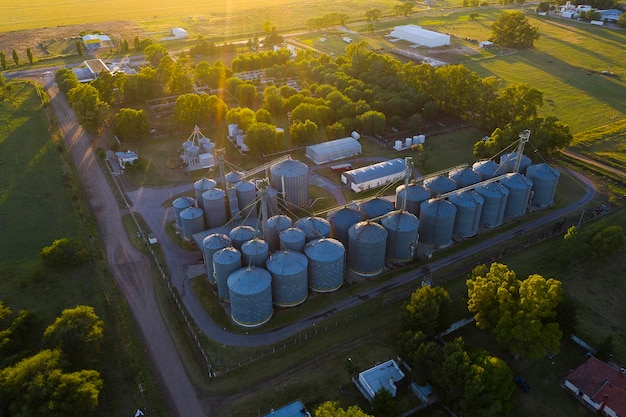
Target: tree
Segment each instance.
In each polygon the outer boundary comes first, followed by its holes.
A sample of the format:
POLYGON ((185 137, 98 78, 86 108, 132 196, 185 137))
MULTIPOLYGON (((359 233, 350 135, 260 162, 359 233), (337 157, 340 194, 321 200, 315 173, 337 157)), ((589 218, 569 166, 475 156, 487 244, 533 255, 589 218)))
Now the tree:
POLYGON ((32 51, 30 47, 27 47, 26 51, 27 57, 28 60, 30 64, 33 64, 34 62, 34 57, 32 51))
POLYGON ((237 98, 241 105, 248 107, 252 107, 258 95, 256 86, 252 84, 248 83, 241 83, 237 88, 235 93, 235 97, 237 98))
POLYGON ((229 109, 226 115, 226 119, 228 124, 236 123, 240 129, 241 129, 245 132, 249 129, 252 124, 256 123, 255 112, 251 109, 238 107, 229 109))
POLYGON ((83 56, 84 52, 84 46, 81 40, 77 40, 75 45, 76 49, 77 52, 79 56, 83 56))
POLYGON ((537 4, 536 9, 535 9, 537 13, 545 13, 549 11, 550 9, 550 2, 549 2, 542 1, 537 4))
POLYGON ((394 417, 398 414, 395 399, 390 391, 386 388, 382 386, 376 393, 372 399, 371 404, 372 409, 375 417, 394 417))
POLYGON ((358 406, 351 406, 346 410, 343 409, 338 402, 326 401, 328 402, 323 403, 315 410, 314 415, 316 417, 374 417, 363 412, 358 406))
POLYGON ((159 44, 152 44, 145 47, 144 51, 145 59, 154 67, 156 67, 164 56, 168 54, 167 49, 163 45, 159 44))
POLYGON ((127 142, 133 143, 148 139, 150 134, 150 127, 148 117, 144 109, 138 110, 131 108, 121 108, 116 115, 113 128, 115 135, 127 142))
POLYGON ((2 66, 2 69, 6 70, 8 65, 6 56, 4 52, 2 51, 0 51, 0 66, 2 66))
MULTIPOLYGON (((4 367, 15 362, 16 357, 22 357, 32 349, 29 347, 33 345, 32 340, 35 340, 35 333, 41 334, 39 319, 34 311, 30 310, 20 310, 17 316, 11 323, 9 327, 0 331, 0 368, 4 367)), ((0 303, 0 322, 2 314, 2 303, 0 303)), ((38 337, 36 343, 39 342, 38 337)))
POLYGON ((124 72, 116 72, 114 75, 107 71, 102 71, 95 80, 91 82, 91 85, 97 89, 100 97, 103 101, 110 105, 114 103, 121 88, 124 83, 126 76, 124 72))
POLYGON ((169 91, 173 94, 181 94, 193 92, 194 83, 193 76, 188 67, 189 62, 187 58, 180 58, 175 62, 169 82, 169 91))
POLYGON ((12 51, 12 55, 14 62, 17 68, 18 67, 20 66, 20 60, 16 50, 14 48, 12 51))
POLYGON ((468 15, 470 19, 470 20, 475 21, 473 20, 479 19, 477 18, 481 15, 480 14, 476 12, 472 12, 468 15))
POLYGON ((292 123, 289 127, 289 132, 292 139, 294 145, 301 146, 316 143, 316 139, 318 131, 318 127, 315 123, 310 120, 307 120, 304 122, 297 121, 292 123))
POLYGON ((626 28, 626 13, 622 13, 618 18, 617 21, 617 25, 621 28, 626 28))
POLYGON ((60 91, 66 95, 67 95, 70 90, 78 86, 79 82, 77 77, 71 69, 67 68, 61 68, 55 72, 55 81, 57 84, 60 91))
POLYGON ((379 20, 382 15, 382 11, 376 8, 372 8, 365 12, 365 20, 368 22, 374 22, 378 20, 379 20))
POLYGON ((257 122, 259 122, 271 124, 272 120, 272 116, 271 116, 270 112, 263 108, 261 108, 255 112, 255 118, 257 122))
POLYGON ((74 112, 78 121, 86 130, 94 132, 100 127, 109 108, 109 105, 100 99, 98 90, 90 84, 80 84, 68 92, 68 98, 74 112))
POLYGON ((534 41, 539 39, 538 28, 531 25, 523 13, 516 11, 504 12, 499 15, 497 20, 491 25, 492 33, 490 40, 496 44, 505 47, 520 49, 533 47, 534 41))
POLYGON ((565 256, 569 256, 570 261, 572 258, 591 259, 605 259, 619 252, 626 245, 626 238, 623 230, 619 225, 612 226, 608 226, 603 222, 599 222, 581 231, 572 226, 565 235, 566 245, 563 250, 565 256))
POLYGON ((326 137, 329 139, 336 139, 346 137, 347 133, 346 129, 343 125, 343 124, 339 122, 336 122, 326 127, 326 137))
POLYGON ((83 263, 87 260, 87 251, 76 241, 69 238, 60 238, 62 239, 57 239, 50 245, 43 248, 39 254, 45 264, 54 267, 62 267, 79 265, 83 263))
POLYGON ((271 86, 266 88, 263 92, 263 107, 273 115, 276 116, 282 114, 284 111, 285 100, 280 94, 280 92, 276 86, 271 86))
POLYGON ((276 127, 266 123, 254 123, 249 128, 247 132, 245 142, 248 146, 251 153, 261 156, 266 153, 271 153, 277 150, 278 146, 277 141, 276 127))
POLYGON ((370 110, 359 116, 362 127, 364 133, 370 135, 379 135, 383 133, 386 123, 386 118, 384 114, 380 112, 372 110, 370 110))

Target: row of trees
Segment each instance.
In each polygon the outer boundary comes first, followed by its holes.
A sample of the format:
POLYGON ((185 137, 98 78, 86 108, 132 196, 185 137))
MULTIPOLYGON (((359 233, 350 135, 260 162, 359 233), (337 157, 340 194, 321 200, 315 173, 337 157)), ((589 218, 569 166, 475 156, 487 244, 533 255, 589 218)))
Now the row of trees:
MULTIPOLYGON (((4 71, 7 69, 9 65, 7 58, 4 52, 0 50, 0 65, 4 71)), ((21 66, 21 61, 18 53, 14 48, 12 51, 12 58, 15 65, 17 67, 21 66)), ((36 61, 32 51, 29 46, 26 50, 27 59, 31 65, 36 61)))

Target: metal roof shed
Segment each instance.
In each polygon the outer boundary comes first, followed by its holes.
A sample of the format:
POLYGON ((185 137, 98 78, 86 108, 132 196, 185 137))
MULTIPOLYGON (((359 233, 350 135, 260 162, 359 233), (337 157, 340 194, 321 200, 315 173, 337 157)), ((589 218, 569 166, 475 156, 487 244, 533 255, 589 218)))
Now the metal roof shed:
POLYGON ((404 177, 406 167, 404 159, 398 158, 392 160, 386 161, 344 172, 341 176, 342 183, 349 185, 352 190, 359 192, 391 183, 404 177))
POLYGON ((362 151, 362 146, 357 140, 352 137, 343 138, 306 147, 306 156, 318 165, 360 154, 362 151))
POLYGON ((401 381, 405 376, 394 359, 392 359, 360 373, 359 372, 358 383, 361 391, 370 402, 378 391, 384 387, 395 397, 397 389, 395 383, 401 381))
POLYGON ((270 411, 270 413, 263 416, 264 417, 311 417, 311 415, 308 411, 300 399, 295 401, 280 408, 275 410, 270 411))

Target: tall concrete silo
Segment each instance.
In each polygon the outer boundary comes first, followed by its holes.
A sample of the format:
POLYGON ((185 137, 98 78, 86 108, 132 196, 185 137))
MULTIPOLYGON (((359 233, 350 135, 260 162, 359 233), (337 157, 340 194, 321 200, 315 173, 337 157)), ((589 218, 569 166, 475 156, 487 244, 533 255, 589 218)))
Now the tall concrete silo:
POLYGON ((205 229, 205 224, 203 214, 203 210, 197 207, 190 207, 185 209, 180 212, 181 226, 183 234, 183 238, 188 241, 192 238, 193 234, 201 232, 205 229))
POLYGON ((431 197, 435 197, 439 195, 453 191, 458 187, 455 182, 449 178, 442 176, 435 176, 424 180, 424 187, 430 190, 431 194, 431 197))
MULTIPOLYGON (((513 152, 511 153, 501 155, 500 160, 500 165, 501 169, 500 175, 507 173, 515 173, 515 168, 518 163, 518 152, 513 152)), ((525 173, 527 168, 531 165, 532 161, 528 156, 522 154, 519 163, 519 173, 525 173)))
POLYGON ((295 221, 294 226, 302 230, 305 234, 305 238, 306 242, 323 237, 330 237, 330 233, 331 227, 329 221, 323 218, 315 216, 310 216, 301 218, 295 221))
POLYGON ((300 252, 290 251, 277 251, 268 258, 266 266, 272 277, 272 291, 273 301, 276 306, 283 307, 292 307, 302 303, 308 298, 308 260, 306 256, 300 252))
POLYGON ((330 224, 330 237, 339 240, 346 248, 348 245, 348 231, 349 227, 363 220, 362 213, 357 209, 348 207, 344 207, 337 210, 332 211, 328 213, 327 217, 330 224))
POLYGON ((475 184, 481 181, 482 179, 481 175, 468 167, 466 167, 450 171, 448 175, 450 179, 456 183, 457 188, 461 188, 475 184))
POLYGON ((420 237, 420 242, 426 245, 439 248, 448 246, 452 243, 452 239, 455 219, 457 210, 455 205, 444 199, 433 199, 422 202, 420 210, 420 225, 419 229, 420 237))
POLYGON ((217 184, 215 180, 207 178, 201 178, 194 183, 194 188, 196 204, 200 208, 204 209, 202 194, 209 189, 216 188, 217 184))
POLYGON ((182 226, 180 215, 181 211, 193 206, 194 200, 190 197, 182 197, 175 199, 172 203, 173 209, 174 207, 176 225, 181 228, 182 226))
POLYGON ((412 260, 417 246, 418 238, 419 220, 414 214, 407 212, 394 212, 381 219, 381 224, 387 231, 388 235, 386 241, 386 260, 393 262, 407 262, 412 260))
POLYGON ((230 298, 227 282, 228 278, 232 272, 242 268, 242 257, 240 251, 231 246, 229 246, 217 251, 213 256, 213 268, 214 276, 218 291, 218 295, 221 300, 229 302, 230 298))
POLYGON ((449 196, 448 199, 457 209, 453 230, 453 234, 464 238, 473 236, 477 234, 480 226, 480 222, 484 201, 483 197, 474 191, 464 191, 462 192, 458 192, 449 196))
POLYGON ((263 239, 257 238, 252 239, 248 240, 241 245, 242 260, 243 266, 251 266, 264 267, 267 259, 269 255, 269 247, 267 243, 263 239))
POLYGON ((538 164, 527 167, 526 176, 533 182, 531 202, 531 207, 537 209, 545 208, 554 204, 554 195, 555 195, 560 175, 559 171, 547 164, 538 164))
POLYGON ((384 227, 374 222, 364 221, 351 226, 348 231, 349 240, 348 251, 348 267, 356 274, 361 276, 370 277, 380 274, 384 269, 386 249, 386 244, 388 233, 384 227))
POLYGON ((292 226, 292 219, 285 215, 275 215, 268 218, 267 223, 267 233, 266 240, 269 246, 270 251, 275 251, 280 249, 279 233, 284 230, 292 226))
POLYGON ((382 216, 394 210, 394 204, 390 201, 380 197, 376 197, 363 202, 359 205, 359 209, 362 214, 364 219, 366 220, 382 216))
POLYGON ((204 214, 206 225, 210 229, 222 226, 228 221, 228 217, 225 194, 224 190, 217 188, 206 190, 202 195, 203 205, 205 209, 204 214))
POLYGON ((308 175, 308 166, 300 161, 289 159, 273 165, 270 169, 270 182, 272 187, 276 188, 287 204, 298 207, 303 207, 307 205, 309 201, 308 188, 309 184, 308 175))
POLYGON ((205 237, 202 242, 202 251, 207 273, 208 282, 215 283, 215 280, 213 268, 213 256, 217 251, 230 245, 231 241, 230 237, 221 233, 214 233, 205 237))
POLYGON ((291 227, 284 230, 279 233, 280 248, 284 250, 290 250, 294 251, 303 252, 306 242, 305 232, 295 227, 291 227))
POLYGON ((406 198, 406 205, 405 210, 419 217, 420 204, 424 201, 426 201, 431 198, 431 194, 430 190, 421 185, 413 183, 406 186, 405 185, 401 185, 396 188, 396 197, 395 210, 402 210, 402 204, 406 198))
POLYGON ((257 191, 255 183, 250 181, 238 181, 234 187, 238 201, 238 205, 241 211, 241 215, 244 219, 249 217, 256 218, 257 216, 257 209, 256 205, 257 197, 257 191))
POLYGON ((243 243, 256 237, 259 235, 258 231, 254 228, 250 226, 245 225, 241 225, 233 228, 229 234, 232 241, 232 245, 240 251, 243 243))
POLYGON ((479 174, 482 180, 490 179, 498 175, 502 175, 504 172, 500 170, 500 166, 496 162, 492 160, 482 160, 477 162, 472 165, 472 170, 479 174))
POLYGON ((257 267, 245 267, 231 273, 227 280, 231 309, 231 319, 237 324, 244 327, 258 327, 268 322, 271 318, 273 314, 273 307, 271 283, 272 279, 270 274, 267 270, 257 267))
POLYGON ((498 182, 494 182, 476 187, 474 191, 483 197, 484 201, 480 222, 481 226, 492 227, 500 226, 503 222, 505 209, 509 193, 508 189, 498 182))
POLYGON ((343 284, 343 280, 345 257, 345 248, 338 240, 331 238, 322 238, 307 242, 304 252, 309 261, 308 266, 309 287, 316 292, 331 292, 337 290, 343 284))
POLYGON ((525 215, 530 200, 531 190, 533 185, 531 180, 519 173, 506 174, 506 177, 499 181, 503 185, 509 190, 509 194, 505 208, 504 215, 510 217, 519 217, 525 215))

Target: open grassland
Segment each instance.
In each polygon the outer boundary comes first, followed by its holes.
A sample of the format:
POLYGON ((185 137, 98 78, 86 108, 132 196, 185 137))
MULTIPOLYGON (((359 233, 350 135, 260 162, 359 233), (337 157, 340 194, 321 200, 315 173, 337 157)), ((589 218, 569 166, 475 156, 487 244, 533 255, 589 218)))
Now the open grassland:
POLYGON ((602 126, 579 134, 574 135, 574 140, 572 144, 576 149, 590 157, 599 157, 605 162, 626 171, 626 118, 620 121, 609 125, 602 126))

